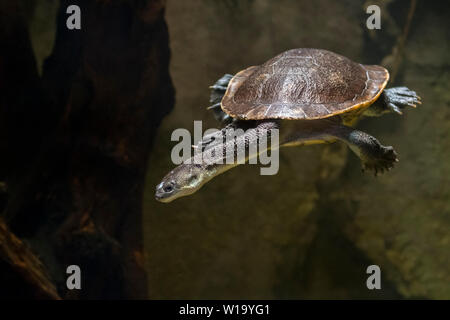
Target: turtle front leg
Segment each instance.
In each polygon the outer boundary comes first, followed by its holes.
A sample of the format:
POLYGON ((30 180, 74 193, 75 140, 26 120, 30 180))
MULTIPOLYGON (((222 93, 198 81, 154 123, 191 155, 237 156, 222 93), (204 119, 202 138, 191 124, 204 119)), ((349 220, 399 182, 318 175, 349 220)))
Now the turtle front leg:
POLYGON ((392 146, 384 146, 374 137, 364 132, 342 125, 336 125, 330 128, 330 133, 329 134, 346 143, 350 148, 362 161, 362 171, 368 170, 373 172, 375 176, 379 173, 382 173, 386 170, 392 169, 395 163, 398 162, 397 154, 392 146))
POLYGON ((298 121, 298 125, 294 127, 283 141, 282 146, 288 147, 291 146, 306 145, 310 143, 330 143, 339 140, 347 144, 354 153, 361 159, 363 171, 367 170, 372 172, 376 175, 392 168, 398 160, 397 155, 392 146, 384 146, 374 137, 366 133, 344 125, 325 119, 320 120, 308 121, 298 121))
POLYGON ((411 90, 406 87, 395 87, 384 90, 383 92, 374 104, 367 109, 364 113, 365 116, 377 117, 389 113, 396 113, 401 115, 403 111, 406 107, 411 107, 415 108, 417 104, 421 104, 421 99, 416 92, 411 90))
POLYGON ((374 172, 375 176, 379 173, 382 173, 386 170, 392 169, 395 163, 398 162, 397 154, 392 146, 384 146, 374 137, 364 132, 356 130, 354 130, 347 135, 342 140, 348 144, 350 148, 362 161, 362 170, 365 171, 365 170, 374 172))
POLYGON ((210 101, 211 105, 206 109, 212 110, 215 118, 219 121, 226 124, 232 121, 232 118, 224 112, 222 111, 221 106, 221 101, 227 89, 230 80, 232 79, 233 75, 229 74, 226 74, 218 80, 216 82, 214 85, 210 86, 211 92, 210 97, 210 101))

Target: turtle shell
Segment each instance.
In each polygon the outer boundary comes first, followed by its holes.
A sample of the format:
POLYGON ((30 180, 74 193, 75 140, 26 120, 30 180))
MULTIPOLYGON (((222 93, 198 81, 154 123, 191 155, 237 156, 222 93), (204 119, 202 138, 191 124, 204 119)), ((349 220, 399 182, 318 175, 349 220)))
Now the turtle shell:
POLYGON ((262 65, 250 67, 236 74, 231 80, 221 103, 222 110, 234 118, 250 120, 273 119, 316 119, 325 118, 367 106, 373 103, 379 96, 383 90, 389 78, 389 73, 385 68, 375 65, 364 65, 356 63, 345 57, 326 50, 305 48, 300 48, 283 52, 262 65))

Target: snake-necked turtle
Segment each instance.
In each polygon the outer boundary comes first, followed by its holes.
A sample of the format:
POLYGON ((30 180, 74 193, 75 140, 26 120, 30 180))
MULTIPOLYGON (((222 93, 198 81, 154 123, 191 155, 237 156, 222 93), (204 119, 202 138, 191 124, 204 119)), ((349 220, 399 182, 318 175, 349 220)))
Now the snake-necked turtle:
POLYGON ((384 146, 374 137, 364 132, 351 128, 361 116, 379 116, 393 112, 401 114, 404 107, 414 107, 420 103, 420 97, 414 92, 405 87, 397 87, 384 90, 389 78, 389 72, 381 66, 356 63, 343 56, 321 49, 302 48, 289 50, 280 54, 259 66, 253 66, 241 71, 234 76, 225 75, 212 86, 211 101, 216 117, 225 122, 232 122, 219 132, 205 136, 198 146, 204 147, 217 140, 214 146, 216 152, 199 153, 167 174, 156 188, 156 199, 163 202, 169 202, 179 197, 194 193, 206 182, 237 164, 222 164, 226 148, 233 148, 256 143, 262 135, 269 135, 271 130, 280 129, 280 146, 293 146, 317 143, 328 143, 340 140, 347 144, 361 160, 363 169, 372 170, 376 174, 392 168, 397 159, 397 155, 392 146, 384 146), (219 139, 227 128, 242 128, 247 131, 231 141, 224 141, 219 139), (210 161, 198 161, 197 157, 206 157, 210 161))

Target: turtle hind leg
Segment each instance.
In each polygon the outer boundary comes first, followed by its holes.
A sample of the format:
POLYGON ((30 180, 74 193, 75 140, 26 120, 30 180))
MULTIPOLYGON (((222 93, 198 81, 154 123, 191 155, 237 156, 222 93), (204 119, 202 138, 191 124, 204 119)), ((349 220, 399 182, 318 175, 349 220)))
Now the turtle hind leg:
POLYGON ((421 99, 416 92, 411 90, 406 87, 395 87, 384 90, 379 99, 363 113, 367 116, 380 116, 387 113, 396 113, 401 115, 406 107, 411 107, 415 108, 417 104, 421 104, 421 99))
POLYGON ((210 97, 210 101, 211 105, 208 109, 213 111, 214 117, 219 121, 223 123, 228 123, 232 121, 232 118, 224 112, 222 111, 220 103, 225 93, 228 86, 229 82, 234 75, 226 74, 218 80, 216 82, 214 85, 210 86, 211 92, 210 97))

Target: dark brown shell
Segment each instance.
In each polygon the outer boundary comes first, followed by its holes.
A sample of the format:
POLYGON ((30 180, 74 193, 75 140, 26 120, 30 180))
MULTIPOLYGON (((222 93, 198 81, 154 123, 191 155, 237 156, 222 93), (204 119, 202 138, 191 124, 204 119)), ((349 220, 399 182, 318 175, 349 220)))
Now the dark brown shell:
POLYGON ((316 119, 328 117, 370 105, 376 100, 383 90, 389 78, 388 70, 380 66, 358 64, 342 56, 329 51, 318 49, 301 48, 287 51, 273 58, 262 65, 250 67, 240 72, 233 77, 221 102, 222 108, 226 113, 235 118, 252 120, 269 119, 316 119))

